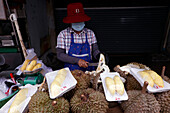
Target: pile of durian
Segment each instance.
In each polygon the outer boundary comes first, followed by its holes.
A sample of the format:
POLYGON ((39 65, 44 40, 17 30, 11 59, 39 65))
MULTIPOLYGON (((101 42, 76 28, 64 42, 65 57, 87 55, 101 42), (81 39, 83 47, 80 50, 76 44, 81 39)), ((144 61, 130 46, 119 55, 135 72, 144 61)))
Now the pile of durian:
POLYGON ((141 69, 145 69, 144 71, 140 72, 139 73, 142 78, 143 76, 144 82, 145 80, 144 85, 145 86, 141 87, 138 81, 129 73, 125 71, 122 71, 119 66, 114 67, 114 70, 120 74, 120 75, 126 79, 125 88, 127 92, 128 96, 128 100, 126 101, 122 101, 121 106, 122 110, 123 108, 124 113, 169 113, 170 111, 170 91, 163 92, 151 94, 152 93, 147 93, 147 87, 148 85, 153 86, 154 83, 160 87, 164 87, 163 83, 163 79, 169 83, 170 83, 170 79, 166 76, 164 75, 165 69, 165 67, 163 67, 161 76, 160 76, 155 72, 145 65, 138 63, 134 62, 132 63, 126 64, 129 65, 131 67, 141 69))
MULTIPOLYGON (((77 81, 77 83, 76 87, 72 90, 68 92, 61 97, 59 97, 55 99, 51 99, 49 95, 49 92, 47 83, 45 79, 42 85, 39 89, 32 97, 29 103, 29 113, 74 113, 106 113, 108 108, 108 102, 107 102, 105 97, 104 94, 91 88, 90 81, 90 76, 86 74, 83 71, 79 70, 73 70, 75 71, 71 71, 72 75, 74 76, 77 81)), ((52 87, 59 87, 63 82, 65 77, 62 76, 65 75, 65 69, 60 69, 62 70, 59 70, 56 77, 52 83, 54 83, 53 85, 50 86, 50 90, 51 88, 52 87), (57 81, 59 83, 55 84, 57 81)), ((51 90, 58 90, 58 88, 54 88, 51 90)), ((57 93, 58 93, 58 91, 54 92, 57 93)))
POLYGON ((33 71, 37 69, 42 67, 42 64, 41 63, 37 63, 37 60, 32 60, 32 61, 28 59, 26 59, 23 64, 21 68, 20 69, 23 73, 24 70, 29 71, 33 71))
MULTIPOLYGON (((29 108, 28 112, 31 113, 86 113, 106 113, 110 106, 110 104, 114 104, 116 103, 116 106, 121 106, 121 109, 126 113, 160 113, 158 112, 165 113, 169 113, 170 109, 170 91, 159 93, 153 94, 147 93, 146 88, 148 84, 149 86, 149 82, 145 81, 144 86, 139 88, 132 86, 138 84, 139 84, 134 78, 125 72, 121 71, 117 66, 116 70, 120 75, 126 77, 126 82, 124 87, 124 85, 118 76, 116 76, 113 78, 106 78, 105 80, 108 90, 113 94, 116 92, 120 94, 120 95, 124 94, 124 89, 126 89, 128 96, 128 100, 124 101, 120 103, 116 102, 110 102, 107 101, 103 92, 93 88, 93 83, 91 83, 91 78, 89 74, 85 74, 85 72, 78 70, 71 71, 72 74, 77 81, 76 87, 70 91, 64 94, 63 96, 53 99, 50 98, 49 93, 48 85, 45 79, 42 85, 39 89, 32 97, 29 103, 28 108, 29 108), (119 88, 115 88, 116 84, 121 84, 119 88)), ((65 79, 65 70, 61 69, 58 74, 56 78, 53 80, 54 84, 49 87, 55 87, 50 89, 55 90, 54 94, 58 94, 58 87, 61 87, 65 79)), ((170 78, 161 75, 165 81, 170 82, 170 78)))

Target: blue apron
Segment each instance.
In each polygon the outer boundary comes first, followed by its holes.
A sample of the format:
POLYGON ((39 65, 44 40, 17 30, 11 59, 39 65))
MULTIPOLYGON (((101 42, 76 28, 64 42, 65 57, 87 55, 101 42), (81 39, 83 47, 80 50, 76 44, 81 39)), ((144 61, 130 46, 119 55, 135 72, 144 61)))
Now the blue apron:
MULTIPOLYGON (((70 56, 79 58, 84 60, 90 63, 91 61, 92 63, 91 57, 90 46, 88 42, 87 36, 87 32, 86 35, 86 39, 85 43, 80 44, 78 43, 74 43, 74 37, 72 32, 71 34, 71 43, 69 51, 68 50, 68 55, 70 56)), ((68 67, 71 71, 76 69, 84 71, 88 70, 89 71, 95 70, 95 67, 91 66, 86 67, 88 68, 79 67, 79 66, 80 65, 76 64, 65 63, 64 67, 68 67)))

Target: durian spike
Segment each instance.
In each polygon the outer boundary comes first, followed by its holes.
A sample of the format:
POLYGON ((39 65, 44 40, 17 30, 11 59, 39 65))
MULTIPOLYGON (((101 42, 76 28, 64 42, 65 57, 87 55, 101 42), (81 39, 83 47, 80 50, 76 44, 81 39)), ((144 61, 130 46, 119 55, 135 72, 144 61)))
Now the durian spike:
POLYGON ((128 72, 124 71, 123 72, 120 68, 120 65, 118 65, 114 67, 113 70, 119 73, 121 77, 122 76, 123 78, 127 78, 128 72))
POLYGON ((88 98, 87 96, 89 96, 85 94, 81 94, 81 100, 84 100, 82 101, 87 102, 88 98))
POLYGON ((147 87, 149 83, 146 81, 145 80, 143 87, 142 86, 142 91, 141 91, 144 95, 146 93, 147 87))
POLYGON ((41 85, 38 90, 41 91, 46 80, 45 76, 44 79, 41 85))
POLYGON ((161 77, 162 77, 166 76, 164 75, 165 71, 165 68, 167 67, 163 66, 162 69, 161 77))
POLYGON ((53 102, 52 100, 52 105, 53 107, 56 103, 57 105, 57 101, 55 100, 53 102))

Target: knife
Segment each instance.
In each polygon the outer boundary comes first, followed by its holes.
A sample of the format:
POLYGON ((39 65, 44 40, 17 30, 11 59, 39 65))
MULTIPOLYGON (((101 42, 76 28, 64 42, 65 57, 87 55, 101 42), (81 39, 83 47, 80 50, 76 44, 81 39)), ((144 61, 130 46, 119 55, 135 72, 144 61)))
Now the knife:
POLYGON ((88 66, 98 66, 98 63, 88 63, 88 66))

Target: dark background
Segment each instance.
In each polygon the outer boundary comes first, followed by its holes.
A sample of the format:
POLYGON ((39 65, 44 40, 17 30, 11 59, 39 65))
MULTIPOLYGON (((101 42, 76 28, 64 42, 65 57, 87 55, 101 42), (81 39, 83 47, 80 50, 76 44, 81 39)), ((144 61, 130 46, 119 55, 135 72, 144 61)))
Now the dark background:
MULTIPOLYGON (((169 18, 170 4, 168 0, 160 1, 162 0, 85 0, 79 0, 81 1, 73 0, 69 1, 65 0, 58 3, 54 0, 55 11, 56 33, 58 34, 61 30, 65 28, 70 25, 62 23, 63 16, 64 18, 67 14, 66 9, 68 3, 78 2, 82 2, 84 6, 86 14, 92 18, 90 21, 86 22, 86 27, 91 29, 95 32, 98 42, 99 48, 102 52, 107 54, 109 59, 109 63, 108 64, 112 72, 113 67, 117 65, 124 65, 131 62, 137 62, 142 63, 148 65, 152 69, 160 73, 163 65, 167 66, 168 70, 170 68, 169 55, 168 49, 170 43, 169 34, 167 41, 166 46, 167 47, 163 48, 163 44, 165 43, 165 39, 169 22, 169 18)), ((170 72, 166 72, 170 75, 170 72)))

